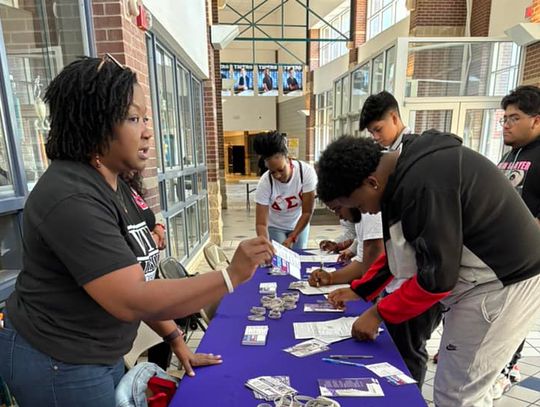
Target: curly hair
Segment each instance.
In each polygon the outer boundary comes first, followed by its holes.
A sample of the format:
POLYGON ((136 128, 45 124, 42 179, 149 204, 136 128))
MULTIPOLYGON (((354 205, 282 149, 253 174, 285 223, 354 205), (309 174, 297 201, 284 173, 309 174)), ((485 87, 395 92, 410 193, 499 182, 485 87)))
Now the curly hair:
POLYGON ((367 177, 375 171, 379 163, 382 153, 382 147, 377 144, 374 140, 362 137, 342 136, 330 144, 328 146, 321 155, 318 164, 318 178, 317 195, 324 202, 328 202, 341 197, 349 197, 355 189, 359 188, 367 177))
POLYGON ((103 154, 108 150, 110 143, 113 138, 113 127, 126 118, 133 95, 133 87, 137 83, 136 74, 128 68, 122 68, 112 61, 97 58, 83 57, 67 65, 53 80, 48 87, 43 100, 49 104, 51 125, 46 144, 46 153, 50 160, 60 159, 83 162, 88 162, 94 154, 103 154))
POLYGON ((256 154, 260 155, 263 159, 267 159, 277 154, 282 154, 286 156, 288 155, 288 152, 286 139, 286 135, 273 130, 272 132, 256 134, 253 146, 256 154))
POLYGON ((510 105, 516 105, 517 108, 526 114, 532 116, 540 114, 540 88, 532 85, 527 85, 523 86, 519 86, 503 98, 501 102, 501 106, 504 110, 510 105))
POLYGON ((398 103, 394 96, 390 93, 386 91, 382 91, 382 92, 369 96, 366 100, 363 106, 360 114, 359 127, 360 131, 362 131, 368 127, 370 123, 383 119, 386 114, 390 111, 396 111, 400 116, 398 103))

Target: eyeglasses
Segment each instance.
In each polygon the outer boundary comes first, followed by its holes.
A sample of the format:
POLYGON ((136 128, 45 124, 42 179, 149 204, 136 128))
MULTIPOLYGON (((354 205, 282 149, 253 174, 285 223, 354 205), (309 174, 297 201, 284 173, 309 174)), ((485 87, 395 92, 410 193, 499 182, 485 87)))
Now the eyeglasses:
MULTIPOLYGON (((500 121, 498 121, 501 126, 505 126, 506 125, 509 127, 511 127, 521 119, 521 117, 517 116, 509 116, 507 117, 503 117, 498 120, 500 121)), ((534 118, 535 117, 539 115, 528 115, 528 117, 534 118)))
POLYGON ((105 53, 102 59, 97 68, 98 73, 101 70, 105 63, 110 62, 114 63, 116 66, 123 70, 127 67, 123 65, 115 58, 109 53, 105 53))

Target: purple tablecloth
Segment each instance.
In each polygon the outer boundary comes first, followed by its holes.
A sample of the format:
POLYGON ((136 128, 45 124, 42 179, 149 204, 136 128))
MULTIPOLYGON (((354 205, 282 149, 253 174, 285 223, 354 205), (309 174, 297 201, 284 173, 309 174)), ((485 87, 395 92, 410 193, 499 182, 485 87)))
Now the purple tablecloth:
MULTIPOLYGON (((407 369, 386 330, 373 343, 359 342, 351 339, 330 345, 329 351, 301 358, 293 356, 282 350, 302 341, 294 339, 293 322, 325 320, 348 316, 357 316, 370 305, 361 301, 350 303, 345 313, 303 313, 303 304, 315 302, 323 296, 300 296, 297 309, 284 312, 280 320, 267 319, 263 322, 254 322, 247 319, 251 305, 260 305, 259 282, 277 281, 279 294, 286 291, 293 278, 289 276, 269 276, 266 269, 259 269, 251 281, 237 288, 233 294, 225 297, 198 348, 199 352, 219 354, 223 357, 223 365, 195 368, 196 376, 192 378, 185 376, 170 406, 179 407, 229 407, 255 406, 263 400, 255 400, 251 390, 243 385, 248 379, 264 375, 286 375, 290 377, 291 385, 303 395, 316 396, 320 395, 317 383, 318 378, 377 377, 371 371, 360 367, 329 364, 320 359, 331 354, 361 354, 374 355, 366 363, 388 362, 408 373, 407 369), (246 325, 269 325, 269 331, 266 346, 242 346, 241 342, 246 325)), ((335 398, 343 406, 390 406, 425 407, 426 403, 416 385, 394 386, 379 378, 385 396, 369 398, 335 398)))

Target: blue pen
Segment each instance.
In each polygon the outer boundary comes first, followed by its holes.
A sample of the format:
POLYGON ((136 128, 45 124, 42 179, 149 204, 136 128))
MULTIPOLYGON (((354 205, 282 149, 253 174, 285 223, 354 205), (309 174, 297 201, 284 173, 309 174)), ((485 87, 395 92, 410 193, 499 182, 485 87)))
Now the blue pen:
POLYGON ((329 358, 322 358, 323 361, 329 363, 336 364, 349 365, 359 367, 364 367, 365 365, 363 364, 352 362, 341 360, 337 360, 329 358))

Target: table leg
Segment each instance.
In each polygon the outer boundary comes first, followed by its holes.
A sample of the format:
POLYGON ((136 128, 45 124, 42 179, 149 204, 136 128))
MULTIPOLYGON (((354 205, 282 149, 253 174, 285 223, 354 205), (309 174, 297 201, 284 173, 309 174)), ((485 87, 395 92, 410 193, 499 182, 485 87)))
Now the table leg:
POLYGON ((246 183, 246 208, 248 212, 250 212, 250 208, 249 193, 250 193, 249 188, 249 183, 246 183))

